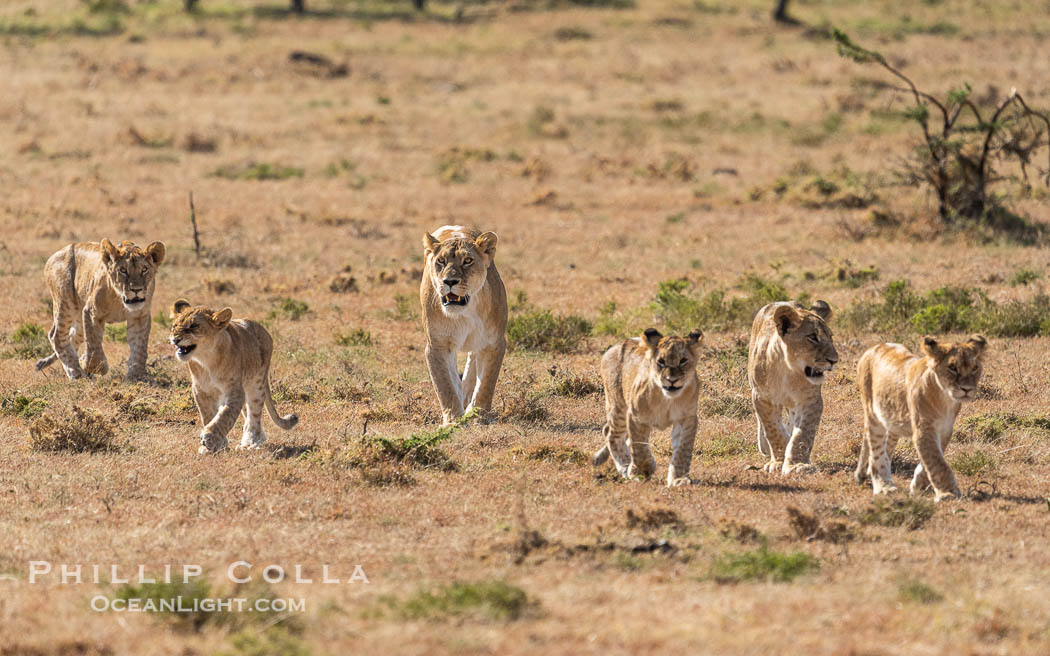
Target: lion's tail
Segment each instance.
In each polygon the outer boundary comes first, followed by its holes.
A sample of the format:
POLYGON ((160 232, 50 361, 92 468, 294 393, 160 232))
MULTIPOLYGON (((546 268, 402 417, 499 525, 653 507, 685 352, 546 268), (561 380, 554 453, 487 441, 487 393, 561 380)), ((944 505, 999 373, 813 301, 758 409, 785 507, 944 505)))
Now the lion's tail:
POLYGON ((596 452, 593 458, 592 463, 594 467, 600 466, 608 460, 610 455, 610 450, 608 444, 608 436, 610 429, 609 425, 607 422, 603 427, 602 431, 603 435, 606 439, 606 443, 600 450, 596 452))
POLYGON ((281 428, 288 431, 298 424, 298 416, 293 413, 283 416, 279 415, 277 411, 272 397, 268 375, 265 380, 265 405, 268 412, 273 421, 281 428))

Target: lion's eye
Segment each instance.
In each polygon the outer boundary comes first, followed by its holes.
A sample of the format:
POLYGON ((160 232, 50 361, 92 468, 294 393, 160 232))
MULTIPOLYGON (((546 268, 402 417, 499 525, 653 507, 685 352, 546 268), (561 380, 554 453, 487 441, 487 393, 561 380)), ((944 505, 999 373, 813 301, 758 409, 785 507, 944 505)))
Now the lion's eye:
POLYGON ((949 372, 953 374, 954 375, 958 375, 958 370, 956 366, 952 365, 951 364, 948 368, 949 372))
POLYGON ((686 366, 688 362, 688 361, 686 358, 682 358, 680 361, 679 366, 682 367, 686 366))
POLYGON ((463 265, 465 266, 469 266, 473 262, 472 258, 467 257, 463 261, 463 265))
POLYGON ((817 335, 813 334, 809 336, 809 340, 815 344, 819 344, 819 339, 817 335))
POLYGON ((120 274, 123 275, 127 275, 128 273, 127 269, 125 267, 121 267, 119 271, 120 274))
POLYGON ((447 262, 443 259, 438 259, 437 261, 437 265, 441 267, 444 267, 446 263, 447 262))
POLYGON ((661 358, 657 360, 657 362, 658 366, 662 367, 666 366, 664 359, 661 358))

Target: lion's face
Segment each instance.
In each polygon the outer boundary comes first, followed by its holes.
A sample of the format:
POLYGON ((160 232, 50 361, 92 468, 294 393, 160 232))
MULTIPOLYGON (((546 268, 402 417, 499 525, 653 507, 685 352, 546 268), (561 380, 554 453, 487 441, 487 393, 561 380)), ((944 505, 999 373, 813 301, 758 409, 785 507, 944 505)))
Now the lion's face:
POLYGON ((103 239, 100 243, 103 263, 106 268, 107 274, 113 287, 121 296, 124 307, 131 313, 148 306, 152 293, 157 267, 164 260, 166 249, 162 242, 156 241, 149 244, 145 251, 126 239, 118 247, 107 239, 103 239))
POLYGON ((459 238, 448 239, 440 242, 428 233, 424 239, 426 273, 441 301, 443 313, 452 317, 463 311, 486 283, 488 269, 494 255, 497 241, 495 233, 487 232, 482 234, 474 240, 459 238))
POLYGON ((798 306, 784 305, 777 308, 773 318, 778 332, 786 347, 788 364, 791 368, 802 372, 810 383, 818 385, 824 383, 826 373, 831 371, 838 360, 838 355, 833 342, 833 336, 826 323, 831 317, 831 308, 825 301, 817 301, 811 308, 805 309, 798 306))
POLYGON ((657 330, 650 328, 643 333, 642 341, 648 348, 648 358, 650 369, 650 380, 661 388, 665 396, 673 398, 679 395, 695 378, 695 370, 699 353, 702 334, 699 330, 695 330, 686 337, 669 336, 664 338, 657 330))
POLYGON ((232 310, 228 308, 215 312, 203 306, 193 306, 182 298, 173 303, 171 312, 172 322, 170 341, 176 348, 176 358, 184 363, 191 360, 198 349, 206 350, 220 332, 226 328, 232 317, 232 310))
POLYGON ((982 359, 987 343, 983 336, 974 335, 968 341, 959 343, 941 343, 930 337, 925 337, 922 350, 927 360, 927 366, 933 370, 939 384, 953 399, 964 402, 972 400, 976 397, 977 385, 982 372, 982 359))

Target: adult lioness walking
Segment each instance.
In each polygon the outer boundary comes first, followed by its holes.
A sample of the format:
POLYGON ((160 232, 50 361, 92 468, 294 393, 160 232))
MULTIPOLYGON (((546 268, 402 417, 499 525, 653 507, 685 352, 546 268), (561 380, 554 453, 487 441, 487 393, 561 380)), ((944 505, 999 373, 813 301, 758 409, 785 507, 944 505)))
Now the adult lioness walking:
POLYGON ((52 297, 53 324, 48 334, 54 353, 36 362, 36 369, 41 370, 59 359, 69 378, 76 379, 88 374, 104 374, 108 372, 108 364, 102 347, 105 324, 127 322, 127 339, 130 349, 126 375, 129 380, 143 378, 146 374, 147 350, 151 324, 150 310, 157 268, 164 260, 166 250, 163 242, 153 241, 144 250, 126 239, 118 246, 103 238, 100 243, 74 243, 54 253, 45 264, 45 280, 52 297), (76 343, 82 341, 86 343, 83 362, 77 359, 76 343))
POLYGON ((498 239, 494 232, 483 233, 460 226, 443 226, 423 238, 425 262, 420 291, 423 323, 427 341, 426 357, 430 375, 442 412, 443 424, 448 425, 475 407, 485 416, 490 414, 494 391, 506 349, 505 333, 508 317, 508 308, 505 288, 493 260, 498 239), (462 376, 458 373, 457 354, 466 351, 467 359, 462 376))
POLYGON ((825 301, 818 301, 810 309, 793 302, 770 303, 759 310, 754 320, 749 349, 748 376, 757 423, 759 448, 762 454, 771 457, 764 469, 770 472, 812 472, 815 468, 808 463, 823 409, 821 386, 838 359, 831 332, 826 323, 831 317, 831 308, 825 301))

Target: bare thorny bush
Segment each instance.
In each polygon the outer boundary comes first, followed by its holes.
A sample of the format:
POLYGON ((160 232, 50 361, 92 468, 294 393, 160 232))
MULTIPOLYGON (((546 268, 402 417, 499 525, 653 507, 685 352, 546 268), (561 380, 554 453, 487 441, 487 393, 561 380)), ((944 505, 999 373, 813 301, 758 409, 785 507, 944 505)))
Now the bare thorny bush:
POLYGON ((950 91, 943 100, 921 90, 882 54, 859 46, 840 30, 833 30, 833 36, 840 55, 861 64, 877 64, 904 83, 905 87, 890 88, 910 95, 914 103, 903 115, 919 124, 923 140, 903 166, 902 183, 914 186, 929 185, 937 196, 939 218, 945 225, 958 225, 965 222, 977 223, 1026 240, 1034 240, 1042 231, 1003 207, 1001 196, 991 191, 998 183, 1009 182, 1019 183, 1026 191, 1030 190, 1029 169, 1035 168, 1039 182, 1050 188, 1050 168, 1033 167, 1032 161, 1040 149, 1046 149, 1050 160, 1049 148, 1050 120, 1046 114, 1032 109, 1015 88, 1003 99, 990 101, 983 112, 980 105, 985 103, 971 99, 972 87, 968 84, 950 91), (1020 173, 1007 175, 1000 172, 1001 166, 1012 163, 1020 173))

